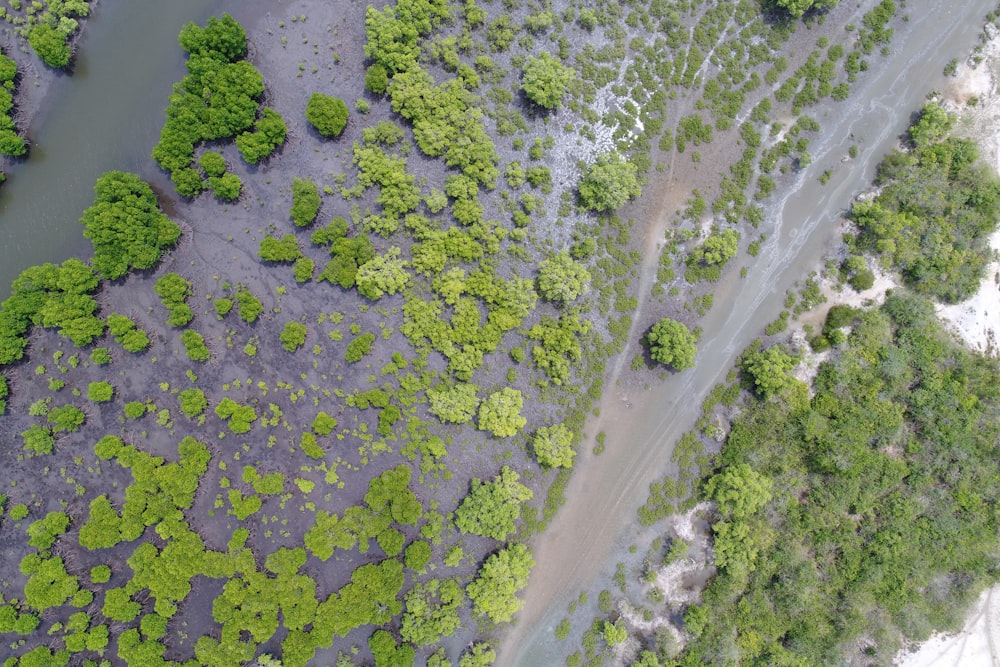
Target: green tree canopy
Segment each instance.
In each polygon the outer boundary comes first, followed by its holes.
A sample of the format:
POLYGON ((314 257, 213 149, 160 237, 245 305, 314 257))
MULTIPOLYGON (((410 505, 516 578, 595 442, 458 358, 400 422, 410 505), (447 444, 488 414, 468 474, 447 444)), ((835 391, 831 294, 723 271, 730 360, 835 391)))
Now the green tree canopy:
POLYGON ((484 563, 475 579, 467 586, 466 591, 473 604, 476 612, 487 617, 494 623, 503 623, 511 620, 513 616, 523 605, 523 601, 516 597, 517 592, 526 585, 534 560, 528 548, 522 544, 512 544, 507 547, 491 555, 484 563))
POLYGON ((377 300, 385 294, 394 294, 404 288, 411 278, 407 270, 408 262, 399 258, 401 251, 399 247, 393 246, 381 255, 377 255, 359 267, 355 277, 359 294, 371 300, 377 300))
POLYGON ((573 259, 567 251, 563 251, 539 262, 538 291, 545 298, 562 304, 572 301, 589 292, 590 287, 591 275, 585 266, 573 259))
POLYGON ((28 41, 33 50, 46 65, 55 68, 65 67, 69 62, 71 55, 71 50, 66 35, 47 23, 42 22, 33 26, 28 33, 28 41))
POLYGON ((585 208, 600 212, 609 212, 621 207, 631 198, 642 194, 636 166, 615 152, 601 154, 587 169, 578 186, 581 202, 585 208))
POLYGON ((918 121, 909 128, 910 136, 916 146, 922 146, 937 142, 944 138, 950 130, 953 124, 953 117, 936 102, 931 101, 924 104, 918 121))
POLYGON ((429 411, 444 422, 460 424, 467 423, 473 418, 479 405, 477 394, 478 387, 472 384, 461 382, 452 387, 430 389, 427 393, 430 404, 429 411))
POLYGON ((462 532, 502 540, 516 530, 515 523, 520 516, 522 503, 532 498, 532 491, 519 482, 519 475, 511 468, 504 466, 498 475, 488 482, 477 479, 472 479, 470 491, 455 511, 455 524, 462 532))
POLYGON ((719 511, 724 519, 743 520, 757 512, 771 499, 773 483, 770 478, 754 471, 747 462, 725 467, 721 472, 708 479, 705 485, 705 495, 717 502, 719 511))
POLYGON ((783 345, 775 345, 763 350, 754 351, 745 357, 742 364, 743 370, 751 376, 758 392, 762 397, 767 398, 781 393, 796 382, 795 378, 790 375, 790 371, 796 366, 797 359, 786 351, 783 345))
POLYGON ((784 11, 795 18, 799 18, 804 15, 807 11, 827 9, 835 6, 839 0, 768 0, 768 4, 773 5, 776 9, 784 11))
POLYGON ((340 136, 346 126, 349 114, 348 108, 342 99, 316 92, 312 94, 307 104, 305 114, 307 119, 320 134, 327 138, 340 136))
POLYGON ((505 387, 489 396, 479 405, 478 420, 478 429, 488 431, 497 437, 509 437, 517 434, 528 421, 519 414, 523 406, 523 397, 520 391, 509 387, 505 387))
POLYGON ((571 468, 576 453, 573 447, 573 432, 561 422, 550 426, 539 428, 532 440, 532 445, 538 462, 545 467, 560 467, 571 468))
POLYGON ((684 370, 694 366, 697 337, 683 323, 665 317, 652 326, 646 337, 650 347, 650 354, 653 359, 663 364, 672 366, 677 370, 684 370))
POLYGON ((85 228, 83 235, 92 241, 94 249, 93 267, 108 279, 120 278, 133 268, 148 269, 157 263, 165 250, 176 242, 180 234, 180 228, 159 211, 156 198, 150 186, 135 174, 118 171, 109 171, 96 180, 94 204, 84 211, 81 221, 85 228))
POLYGON ((530 59, 524 69, 521 88, 529 98, 538 105, 548 109, 554 109, 560 106, 567 87, 575 79, 575 71, 571 68, 563 65, 559 59, 544 51, 537 56, 530 59))
POLYGON ((420 646, 433 644, 443 637, 451 636, 461 625, 459 610, 465 599, 464 591, 454 579, 432 579, 426 582, 417 583, 408 591, 404 599, 405 607, 400 630, 400 635, 404 640, 420 646))
POLYGON ((315 182, 307 178, 293 177, 292 190, 292 206, 290 210, 290 216, 294 224, 299 227, 304 227, 309 225, 315 220, 321 205, 321 200, 318 187, 315 182))

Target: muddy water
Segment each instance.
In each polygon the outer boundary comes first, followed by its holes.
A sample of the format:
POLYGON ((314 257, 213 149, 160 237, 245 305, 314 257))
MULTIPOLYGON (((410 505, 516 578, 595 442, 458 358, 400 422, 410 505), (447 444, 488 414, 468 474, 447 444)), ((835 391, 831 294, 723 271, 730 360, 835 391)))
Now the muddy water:
POLYGON ((223 3, 218 0, 100 0, 77 45, 76 65, 72 76, 59 76, 47 93, 40 112, 27 132, 32 144, 29 159, 5 167, 9 178, 0 189, 0 298, 9 294, 10 281, 28 266, 46 261, 59 262, 71 256, 89 256, 89 245, 82 238, 79 217, 92 200, 94 183, 100 174, 111 169, 131 170, 162 184, 166 182, 149 156, 164 120, 163 112, 172 85, 184 72, 184 56, 176 41, 181 27, 189 21, 204 22, 223 3))
MULTIPOLYGON (((977 40, 986 13, 993 8, 994 0, 977 0, 960 3, 939 1, 901 8, 910 18, 899 26, 889 58, 873 57, 873 69, 859 82, 850 101, 813 112, 824 129, 810 147, 814 160, 784 197, 771 204, 761 229, 769 238, 743 280, 733 270, 715 289, 715 306, 700 323, 704 330, 695 369, 676 375, 648 391, 626 394, 611 376, 598 423, 592 424, 589 432, 606 431, 608 450, 598 458, 588 453, 582 456, 567 492, 568 502, 535 546, 536 565, 525 593, 525 604, 516 624, 503 640, 497 665, 560 665, 569 646, 554 640, 554 628, 567 613, 567 604, 582 590, 612 589, 611 577, 618 561, 631 562, 640 558, 653 533, 638 528, 635 513, 647 495, 648 485, 666 472, 673 443, 696 422, 702 400, 714 384, 723 380, 738 354, 780 313, 786 289, 807 275, 838 244, 836 220, 854 194, 867 186, 881 157, 892 147, 929 91, 943 86, 942 66, 953 57, 967 54, 977 40), (850 163, 840 163, 852 144, 858 145, 858 156, 850 163), (826 186, 818 184, 819 175, 828 168, 834 173, 826 186), (639 545, 637 555, 629 554, 629 545, 639 545)), ((577 610, 574 626, 578 627, 594 609, 577 610)), ((648 228, 661 229, 654 219, 648 228)), ((664 206, 662 216, 673 214, 664 206)), ((597 596, 590 594, 591 608, 597 596)))

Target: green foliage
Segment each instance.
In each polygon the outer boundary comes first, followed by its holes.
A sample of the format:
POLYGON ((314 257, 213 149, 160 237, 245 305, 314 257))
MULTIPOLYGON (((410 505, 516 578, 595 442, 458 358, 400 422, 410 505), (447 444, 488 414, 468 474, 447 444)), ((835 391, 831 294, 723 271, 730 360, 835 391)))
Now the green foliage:
POLYGON ((311 95, 306 107, 305 114, 308 121, 322 135, 327 138, 340 136, 346 126, 349 114, 348 108, 342 99, 316 92, 311 95))
POLYGON ((687 266, 686 278, 692 282, 705 279, 715 281, 720 277, 722 268, 726 263, 737 255, 740 233, 734 229, 728 228, 720 231, 716 230, 689 254, 685 261, 687 266))
POLYGON ((21 572, 30 576, 24 587, 25 602, 37 611, 42 612, 49 608, 63 606, 79 589, 79 582, 76 576, 68 575, 62 557, 40 558, 35 554, 30 554, 21 561, 21 572))
POLYGON ((253 495, 244 496, 240 490, 236 489, 230 489, 227 494, 234 515, 239 521, 244 521, 250 516, 260 510, 262 502, 259 496, 253 495))
POLYGON ((403 639, 418 646, 424 646, 436 643, 443 637, 449 637, 462 626, 458 611, 465 600, 464 591, 454 579, 432 579, 425 582, 416 583, 406 594, 404 600, 405 608, 399 633, 403 639))
POLYGON ((236 300, 239 310, 240 318, 247 323, 251 323, 255 322, 263 311, 263 306, 260 300, 247 289, 242 287, 236 291, 236 300))
POLYGON ((560 386, 567 384, 570 380, 570 371, 573 364, 581 359, 582 353, 579 336, 590 331, 589 322, 580 323, 578 311, 574 309, 561 314, 558 320, 545 316, 526 333, 527 337, 538 342, 532 349, 532 355, 535 365, 542 370, 553 384, 560 386))
POLYGON ((408 466, 402 464, 391 469, 387 470, 377 477, 372 479, 364 499, 367 505, 378 514, 388 516, 397 523, 405 525, 415 524, 422 514, 422 508, 414 493, 408 488, 411 472, 408 466))
POLYGON ((109 171, 96 180, 94 203, 85 210, 80 220, 84 227, 83 237, 90 239, 94 247, 93 268, 105 278, 114 279, 120 278, 133 269, 149 269, 159 261, 164 251, 175 244, 180 234, 180 228, 159 211, 156 197, 149 185, 135 174, 118 171, 109 171))
POLYGON ((837 4, 839 0, 767 0, 767 4, 772 5, 776 8, 784 11, 795 18, 799 18, 809 11, 822 11, 833 7, 837 4))
POLYGON ((439 387, 428 391, 427 395, 430 404, 428 410, 443 422, 459 424, 468 423, 474 416, 479 405, 479 400, 477 396, 478 386, 468 383, 460 382, 451 387, 439 387))
POLYGON ((532 446, 539 464, 548 468, 560 467, 571 468, 576 453, 573 444, 573 432, 561 422, 550 426, 542 427, 537 430, 532 440, 532 446))
POLYGON ((787 352, 786 348, 782 345, 775 345, 763 350, 753 351, 743 357, 742 368, 752 379, 759 395, 765 399, 779 394, 795 386, 798 382, 790 373, 797 363, 798 359, 787 352))
POLYGON ((294 235, 289 233, 284 235, 280 240, 271 236, 267 236, 261 240, 258 255, 261 260, 269 262, 295 262, 302 254, 298 240, 294 235))
POLYGON ((219 177, 209 177, 209 186, 216 197, 221 200, 227 202, 232 202, 238 200, 242 187, 242 183, 239 177, 234 174, 226 174, 219 177))
POLYGON ((398 647, 392 634, 385 630, 378 630, 369 638, 368 645, 373 655, 375 667, 410 667, 414 666, 415 649, 406 643, 398 647))
POLYGON ((591 277, 590 272, 580 263, 573 259, 567 251, 563 251, 539 262, 538 290, 543 297, 561 304, 573 301, 589 292, 591 277))
POLYGON ((529 573, 535 562, 528 548, 522 544, 512 544, 488 557, 474 579, 466 588, 466 593, 473 603, 475 612, 485 616, 495 623, 509 622, 524 602, 516 597, 517 592, 527 584, 529 573))
POLYGON ((195 388, 190 388, 179 392, 178 397, 181 411, 187 418, 194 418, 203 414, 208 404, 207 398, 202 390, 195 388))
POLYGON ((388 559, 376 564, 362 565, 351 574, 351 581, 323 604, 317 612, 317 618, 329 623, 334 635, 344 636, 357 627, 370 624, 381 625, 389 622, 391 618, 402 611, 402 605, 397 597, 404 584, 403 566, 398 560, 388 559))
POLYGON ((228 420, 229 429, 234 433, 239 434, 248 432, 252 427, 253 423, 257 418, 256 410, 252 406, 246 405, 240 405, 228 397, 224 397, 215 408, 214 412, 220 419, 228 420))
POLYGON ((132 318, 115 313, 110 313, 107 318, 108 329, 118 343, 127 351, 137 353, 146 350, 150 344, 150 340, 146 332, 138 328, 132 318))
POLYGON ((654 360, 674 368, 679 371, 693 367, 695 358, 697 337, 682 323, 665 317, 653 325, 646 337, 650 350, 650 355, 654 360))
MULTIPOLYGON (((987 240, 1000 218, 1000 180, 980 163, 976 143, 966 139, 949 138, 939 142, 921 145, 912 153, 893 152, 879 166, 877 182, 882 186, 879 196, 869 202, 856 202, 849 216, 860 228, 856 244, 862 250, 878 254, 884 266, 900 270, 905 282, 921 293, 932 295, 945 302, 956 303, 967 298, 977 290, 992 255, 987 240)), ((935 133, 918 131, 919 136, 935 133)))
POLYGON ((954 121, 952 116, 936 102, 930 101, 923 106, 919 119, 909 129, 910 138, 917 147, 923 147, 940 141, 945 138, 952 126, 954 121))
POLYGON ((371 333, 364 333, 354 338, 348 345, 345 352, 345 360, 350 363, 354 363, 360 360, 371 351, 372 346, 375 340, 375 335, 371 333))
POLYGON ((537 56, 530 58, 524 69, 521 87, 525 94, 535 103, 547 109, 555 109, 561 106, 562 99, 568 86, 572 83, 575 77, 575 71, 571 68, 564 66, 559 59, 544 51, 537 56))
POLYGON ((107 583, 110 579, 112 572, 110 567, 104 563, 91 568, 90 573, 90 579, 93 584, 100 584, 107 583))
POLYGON ((467 649, 462 655, 459 662, 459 667, 491 667, 496 659, 496 652, 489 644, 482 642, 477 642, 467 649))
MULTIPOLYGON (((180 196, 195 197, 205 187, 200 175, 192 166, 196 146, 203 142, 236 137, 237 146, 246 161, 254 165, 268 155, 283 142, 287 131, 284 122, 275 111, 264 108, 258 120, 259 99, 265 88, 260 74, 246 59, 246 34, 242 27, 227 13, 221 18, 211 17, 204 28, 191 23, 180 30, 179 43, 188 54, 187 65, 188 74, 175 85, 166 111, 167 119, 152 155, 160 167, 171 173, 171 178, 180 196)), ((227 179, 213 184, 216 194, 223 198, 234 193, 235 181, 227 175, 213 178, 227 179)))
POLYGON ((410 275, 406 270, 408 266, 408 262, 399 258, 401 248, 394 246, 388 249, 384 254, 375 256, 369 261, 359 266, 355 277, 359 294, 374 301, 386 294, 394 294, 404 288, 410 280, 410 275))
POLYGON ((304 227, 313 223, 317 216, 321 205, 321 199, 318 186, 311 180, 307 178, 293 177, 292 190, 292 204, 290 215, 294 224, 299 227, 304 227))
POLYGON ((993 504, 999 472, 995 459, 982 454, 994 448, 998 427, 991 415, 998 401, 996 361, 959 348, 936 320, 933 306, 922 298, 894 291, 880 309, 836 316, 838 325, 854 321, 848 345, 820 368, 811 398, 788 394, 747 404, 734 422, 718 460, 721 467, 706 480, 705 494, 718 500, 720 515, 714 527, 717 563, 721 545, 720 571, 703 595, 703 606, 690 609, 684 619, 694 637, 682 659, 710 663, 732 647, 763 662, 836 664, 857 656, 858 645, 869 648, 865 661, 889 664, 904 640, 961 622, 979 592, 994 581, 988 561, 995 548, 993 504), (927 596, 934 582, 949 582, 927 596), (976 466, 960 465, 969 456, 976 466))
MULTIPOLYGON (((459 79, 452 79, 438 86, 428 72, 414 63, 393 76, 388 87, 394 111, 413 122, 414 138, 422 151, 430 157, 443 156, 446 164, 459 169, 466 176, 487 187, 493 187, 499 174, 496 164, 498 160, 493 142, 482 124, 483 113, 459 79)), ((373 36, 369 31, 370 42, 373 36)))
POLYGON ((528 421, 519 414, 523 406, 523 397, 520 391, 509 387, 505 387, 499 391, 495 392, 481 402, 478 412, 478 429, 491 432, 495 437, 508 437, 516 435, 528 421))
POLYGON ((190 308, 186 303, 187 298, 192 294, 192 288, 191 283, 175 272, 169 272, 157 280, 154 289, 170 312, 167 322, 172 326, 183 326, 189 323, 194 316, 190 308))
POLYGON ((313 420, 311 427, 316 434, 320 436, 326 436, 330 434, 337 425, 337 420, 325 412, 320 411, 313 420))
POLYGON ((28 527, 27 532, 29 537, 28 544, 42 551, 50 549, 58 536, 66 532, 70 522, 67 514, 60 511, 48 512, 45 517, 35 521, 28 527))
POLYGON ((313 259, 304 256, 297 259, 293 267, 293 277, 297 283, 303 283, 312 280, 315 269, 315 264, 313 259))
POLYGON ((55 440, 52 429, 33 424, 26 430, 21 433, 23 441, 23 448, 28 451, 38 455, 44 455, 52 453, 55 440))
POLYGON ((85 420, 85 415, 83 411, 70 403, 51 409, 47 415, 47 420, 52 426, 52 431, 56 433, 62 432, 66 432, 70 433, 75 432, 82 426, 85 420))
POLYGON ((212 177, 221 177, 227 170, 227 165, 222 155, 213 151, 208 151, 203 154, 198 163, 207 176, 212 177))
POLYGON ((431 559, 432 554, 430 543, 420 540, 416 540, 409 545, 405 550, 404 561, 405 566, 409 569, 418 572, 424 572, 431 559))
POLYGON ((254 130, 241 133, 236 137, 235 142, 242 157, 248 164, 255 165, 271 155, 279 147, 283 144, 287 135, 287 127, 282 117, 273 109, 265 107, 261 109, 260 116, 254 123, 254 130))
POLYGON ((280 336, 282 347, 287 351, 293 353, 299 349, 304 344, 307 334, 307 327, 303 324, 293 321, 289 321, 284 326, 280 336))
POLYGON ((205 343, 202 335, 193 329, 187 329, 181 335, 181 341, 184 346, 188 358, 197 362, 204 362, 211 358, 211 354, 205 343))
POLYGON ((623 621, 619 620, 616 624, 606 620, 603 623, 603 628, 602 635, 606 643, 611 647, 617 646, 625 642, 628 637, 628 633, 623 621))
POLYGON ((504 466, 498 475, 488 482, 473 478, 469 493, 458 506, 455 512, 455 525, 460 531, 498 540, 503 540, 517 529, 515 524, 521 513, 521 504, 533 497, 532 491, 519 482, 519 475, 511 468, 504 466))
POLYGON ((631 198, 642 194, 636 166, 617 153, 602 153, 587 169, 580 181, 578 189, 582 205, 588 209, 600 212, 610 212, 622 206, 631 198))
POLYGON ((47 23, 38 23, 31 27, 28 33, 28 42, 40 59, 47 65, 54 68, 62 68, 69 64, 71 56, 71 50, 67 41, 68 36, 47 23))

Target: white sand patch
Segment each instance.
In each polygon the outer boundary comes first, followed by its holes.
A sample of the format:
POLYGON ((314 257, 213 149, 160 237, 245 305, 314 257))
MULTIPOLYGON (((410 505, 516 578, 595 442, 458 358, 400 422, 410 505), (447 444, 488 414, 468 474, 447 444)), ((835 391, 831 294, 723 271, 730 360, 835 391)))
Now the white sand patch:
POLYGON ((1000 664, 1000 585, 983 592, 969 616, 965 625, 960 632, 952 634, 937 633, 913 650, 900 652, 894 663, 899 667, 937 667, 964 666, 973 667, 1000 664))
MULTIPOLYGON (((995 261, 989 266, 978 291, 970 299, 955 305, 936 305, 937 314, 970 348, 992 356, 997 354, 997 334, 1000 329, 1000 285, 997 278, 1000 273, 1000 262, 995 261)), ((996 250, 1000 250, 1000 230, 990 236, 990 246, 996 250)))
POLYGON ((804 350, 802 359, 793 371, 793 376, 810 387, 810 394, 813 394, 812 383, 818 372, 819 365, 831 357, 832 349, 828 349, 818 353, 811 350, 803 332, 797 331, 793 336, 793 342, 799 349, 804 350))

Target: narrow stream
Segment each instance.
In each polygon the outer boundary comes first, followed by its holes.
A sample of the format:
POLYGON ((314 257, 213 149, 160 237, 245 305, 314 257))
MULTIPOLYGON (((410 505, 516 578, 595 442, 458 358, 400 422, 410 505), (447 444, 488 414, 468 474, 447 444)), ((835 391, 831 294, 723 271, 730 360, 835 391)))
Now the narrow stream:
MULTIPOLYGON (((951 57, 967 54, 976 42, 986 13, 996 4, 993 0, 973 0, 962 4, 939 0, 901 8, 909 19, 898 27, 889 58, 872 57, 873 70, 862 76, 849 101, 812 111, 824 128, 809 148, 815 160, 783 197, 771 205, 761 229, 769 238, 743 280, 733 270, 715 288, 715 306, 700 323, 704 330, 695 369, 675 375, 649 391, 623 396, 614 376, 607 382, 600 420, 588 430, 607 433, 608 450, 598 458, 589 453, 591 443, 586 443, 567 492, 567 503, 535 545, 536 565, 524 594, 526 604, 501 645, 497 664, 535 666, 562 664, 568 644, 554 641, 554 628, 566 614, 567 604, 581 592, 608 588, 617 562, 639 559, 655 531, 639 528, 635 511, 646 499, 649 484, 665 473, 674 442, 695 423, 706 393, 726 376, 737 355, 780 313, 786 290, 820 264, 823 257, 839 244, 836 221, 856 193, 867 187, 882 156, 891 149, 930 90, 943 85, 942 67, 951 57), (858 145, 858 155, 850 164, 840 164, 852 144, 858 145), (826 168, 834 174, 824 187, 817 180, 826 168), (638 556, 630 556, 629 545, 639 545, 638 556)), ((597 595, 590 595, 590 606, 576 612, 576 624, 594 614, 597 595)), ((648 228, 663 228, 650 220, 648 228)))
POLYGON ((162 186, 170 184, 149 157, 164 120, 164 110, 172 84, 184 75, 184 55, 176 40, 181 27, 191 21, 202 23, 217 10, 221 0, 101 0, 96 6, 77 45, 75 69, 71 76, 60 75, 45 96, 43 108, 26 133, 32 141, 29 159, 7 167, 8 179, 0 188, 0 299, 8 296, 10 283, 25 267, 44 262, 59 262, 71 256, 89 256, 89 244, 83 239, 79 219, 83 210, 92 202, 94 182, 105 171, 115 169, 134 171, 162 186))

